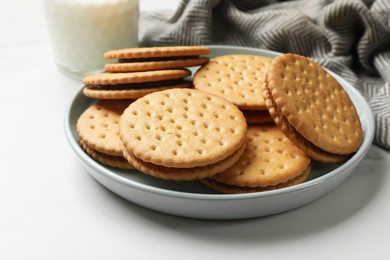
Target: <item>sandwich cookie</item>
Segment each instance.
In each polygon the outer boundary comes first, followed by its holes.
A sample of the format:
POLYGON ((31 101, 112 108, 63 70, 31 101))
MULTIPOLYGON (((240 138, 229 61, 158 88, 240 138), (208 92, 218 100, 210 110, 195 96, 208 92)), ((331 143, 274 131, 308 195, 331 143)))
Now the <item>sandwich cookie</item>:
POLYGON ((92 98, 101 99, 136 99, 153 92, 171 88, 187 88, 192 86, 192 82, 184 78, 192 74, 188 69, 177 69, 175 70, 165 70, 140 72, 118 73, 106 73, 108 72, 86 76, 83 80, 84 86, 83 91, 84 95, 92 98))
POLYGON ((236 106, 222 98, 208 93, 192 89, 172 89, 153 93, 145 96, 132 103, 123 113, 120 120, 120 135, 124 148, 124 155, 133 166, 146 174, 165 179, 180 180, 193 180, 212 176, 229 168, 237 161, 243 152, 246 144, 246 137, 247 125, 243 114, 236 106))
POLYGON ((172 46, 170 47, 155 47, 133 48, 114 50, 110 50, 104 54, 104 59, 115 59, 119 61, 116 63, 110 63, 105 65, 105 70, 109 72, 126 72, 141 71, 160 70, 180 68, 196 66, 202 65, 208 62, 210 58, 199 56, 202 55, 206 55, 210 53, 210 49, 208 47, 200 46, 172 46))
POLYGON ((306 57, 294 54, 285 54, 273 59, 268 68, 263 93, 267 107, 276 124, 292 142, 313 159, 326 163, 338 163, 347 160, 361 145, 363 133, 360 120, 354 105, 346 92, 334 77, 318 64, 306 57))
POLYGON ((125 169, 135 169, 123 157, 122 145, 119 136, 119 124, 120 116, 129 105, 132 102, 128 100, 118 100, 114 101, 108 100, 103 100, 86 109, 77 120, 76 127, 80 140, 79 142, 81 147, 90 157, 103 164, 113 167, 125 169))
POLYGON ((246 120, 248 124, 261 124, 273 122, 273 118, 270 115, 268 111, 269 110, 242 110, 243 113, 246 120))
POLYGON ((242 110, 267 110, 262 93, 262 87, 265 83, 265 75, 267 67, 273 59, 267 57, 252 55, 244 55, 234 54, 230 55, 220 56, 212 59, 195 73, 193 81, 195 88, 204 91, 217 95, 224 98, 237 106, 242 110))
POLYGON ((247 133, 247 143, 245 151, 237 163, 233 166, 225 171, 202 181, 206 185, 222 193, 241 193, 265 191, 283 188, 298 184, 303 182, 308 178, 311 168, 311 160, 305 153, 298 148, 284 135, 282 131, 272 124, 262 124, 264 125, 249 126, 247 133))

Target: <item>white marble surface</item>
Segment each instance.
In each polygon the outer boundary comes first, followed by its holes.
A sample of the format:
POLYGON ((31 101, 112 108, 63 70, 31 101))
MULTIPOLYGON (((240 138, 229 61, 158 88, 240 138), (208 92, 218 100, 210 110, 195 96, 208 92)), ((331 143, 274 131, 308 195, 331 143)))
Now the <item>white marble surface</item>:
MULTIPOLYGON (((388 236, 390 232, 390 153, 374 145, 354 174, 329 194, 313 203, 290 212, 264 218, 236 221, 205 221, 181 218, 155 212, 135 205, 115 195, 103 187, 87 174, 65 140, 63 125, 64 110, 69 100, 80 88, 80 82, 61 75, 54 65, 40 1, 16 0, 3 2, 0 11, 0 66, 1 92, 0 109, 1 113, 0 180, 0 259, 213 259, 217 258, 230 259, 287 259, 390 259, 388 236)), ((178 1, 141 1, 141 10, 174 9, 178 1)))

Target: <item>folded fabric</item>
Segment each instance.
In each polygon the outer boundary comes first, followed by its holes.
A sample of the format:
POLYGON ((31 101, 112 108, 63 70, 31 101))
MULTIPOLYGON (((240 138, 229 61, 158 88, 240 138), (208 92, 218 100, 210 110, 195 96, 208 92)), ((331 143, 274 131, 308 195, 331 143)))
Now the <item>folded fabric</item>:
POLYGON ((212 44, 246 46, 284 52, 296 53, 307 56, 343 77, 362 93, 370 105, 375 117, 376 129, 374 143, 390 150, 390 0, 312 0, 290 1, 260 0, 256 1, 244 0, 182 0, 175 13, 164 12, 146 13, 141 14, 140 29, 140 45, 145 46, 182 45, 207 45, 212 44))

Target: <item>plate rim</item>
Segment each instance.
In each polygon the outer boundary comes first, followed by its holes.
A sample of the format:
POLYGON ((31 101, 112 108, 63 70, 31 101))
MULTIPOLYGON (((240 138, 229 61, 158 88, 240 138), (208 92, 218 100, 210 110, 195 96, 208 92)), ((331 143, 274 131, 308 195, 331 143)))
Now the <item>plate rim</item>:
MULTIPOLYGON (((71 113, 75 103, 82 93, 82 89, 78 90, 69 101, 65 111, 64 120, 65 135, 73 150, 83 162, 91 167, 96 171, 115 181, 119 182, 127 186, 150 193, 184 199, 198 200, 217 201, 259 199, 261 198, 272 197, 306 189, 316 186, 333 179, 336 174, 343 172, 354 166, 354 160, 360 161, 368 151, 374 139, 375 127, 373 114, 367 102, 361 93, 348 82, 336 73, 328 70, 341 84, 345 90, 345 86, 362 101, 360 104, 366 113, 367 129, 365 129, 364 139, 358 151, 347 161, 335 169, 319 177, 297 185, 281 189, 254 193, 232 194, 211 194, 187 192, 171 190, 159 187, 152 186, 132 180, 126 178, 117 174, 104 166, 98 163, 91 158, 83 151, 74 138, 71 127, 71 113)), ((240 50, 261 53, 265 53, 272 56, 282 55, 284 53, 264 49, 238 46, 212 45, 204 45, 211 49, 211 53, 215 49, 240 50)))

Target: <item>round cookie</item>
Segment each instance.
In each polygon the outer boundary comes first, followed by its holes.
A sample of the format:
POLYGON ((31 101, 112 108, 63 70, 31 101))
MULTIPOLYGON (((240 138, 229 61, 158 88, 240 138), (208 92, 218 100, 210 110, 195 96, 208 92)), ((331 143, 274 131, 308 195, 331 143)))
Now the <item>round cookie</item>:
POLYGON ((318 64, 305 57, 294 54, 285 54, 274 59, 269 67, 266 77, 266 84, 263 89, 263 94, 269 111, 275 122, 283 131, 297 146, 314 159, 326 163, 335 163, 347 160, 359 147, 362 141, 362 127, 356 110, 348 95, 336 79, 318 64))
POLYGON ((148 58, 171 57, 181 57, 205 55, 210 53, 210 48, 203 46, 168 46, 166 47, 154 47, 132 48, 113 50, 107 51, 104 55, 104 59, 135 59, 148 58))
POLYGON ((137 99, 151 93, 168 89, 177 88, 189 88, 193 85, 189 82, 183 82, 185 83, 174 84, 163 86, 152 88, 154 87, 135 89, 112 90, 103 90, 87 88, 87 87, 83 88, 83 94, 91 98, 100 99, 109 99, 113 100, 122 99, 137 99))
POLYGON ((118 63, 111 63, 104 65, 107 72, 125 72, 142 71, 161 70, 181 68, 203 65, 209 61, 209 57, 200 57, 199 55, 209 54, 211 50, 207 47, 201 46, 172 46, 168 47, 154 47, 134 48, 115 50, 110 50, 103 55, 107 59, 117 59, 118 63))
POLYGON ((248 124, 261 124, 273 122, 273 118, 270 115, 268 111, 269 110, 242 110, 243 113, 246 120, 248 124))
POLYGON ((310 166, 311 161, 309 157, 292 143, 283 133, 283 132, 274 125, 264 124, 264 125, 249 126, 247 133, 247 147, 240 159, 235 165, 227 170, 212 177, 211 178, 219 183, 243 187, 255 188, 282 185, 301 176, 310 166))
POLYGON ((256 192, 262 192, 266 191, 275 190, 288 187, 299 184, 305 182, 308 178, 310 174, 311 169, 310 165, 302 174, 295 178, 284 183, 279 184, 274 186, 258 187, 243 187, 225 184, 224 183, 220 183, 210 178, 206 178, 199 181, 206 185, 210 188, 218 192, 229 194, 251 193, 256 192))
POLYGON ((92 149, 105 154, 116 156, 123 156, 121 141, 119 137, 119 124, 120 116, 129 105, 132 102, 128 100, 119 100, 115 101, 103 100, 86 109, 79 117, 76 124, 77 132, 81 140, 84 144, 92 149))
POLYGON ((162 60, 155 60, 145 59, 145 61, 121 61, 117 63, 110 63, 105 65, 105 70, 109 72, 129 72, 144 71, 161 70, 182 68, 202 65, 208 62, 210 58, 204 57, 198 57, 192 58, 194 57, 184 58, 176 57, 175 59, 169 60, 166 59, 162 60))
POLYGON ((188 69, 175 69, 173 70, 165 70, 121 73, 107 73, 107 72, 86 76, 83 80, 84 85, 83 94, 91 98, 104 99, 136 99, 150 93, 170 88, 187 88, 192 86, 192 82, 184 79, 184 78, 192 74, 188 69))
POLYGON ((123 84, 152 82, 170 80, 182 78, 189 76, 192 73, 186 69, 178 69, 176 70, 167 70, 151 71, 141 72, 119 73, 110 73, 104 72, 102 73, 89 75, 83 78, 83 83, 86 85, 90 85, 94 86, 99 85, 104 85, 108 87, 123 84))
POLYGON ((124 153, 123 153, 129 164, 134 165, 135 168, 144 173, 155 177, 168 180, 183 181, 190 181, 203 179, 224 171, 234 165, 239 159, 245 150, 246 144, 244 143, 237 151, 223 160, 210 165, 200 166, 189 168, 174 168, 166 167, 142 161, 127 151, 127 149, 123 149, 124 153))
POLYGON ((267 67, 273 59, 267 57, 252 55, 245 55, 233 54, 231 55, 220 56, 212 59, 198 70, 194 76, 193 82, 196 89, 208 92, 222 97, 236 105, 243 110, 267 110, 262 94, 262 85, 265 84, 265 75, 267 67))
POLYGON ((127 151, 142 161, 173 168, 189 168, 208 165, 224 160, 238 150, 242 146, 246 139, 247 124, 241 111, 234 105, 222 98, 208 93, 192 89, 171 89, 150 94, 138 99, 127 108, 121 116, 120 125, 120 138, 127 151))

